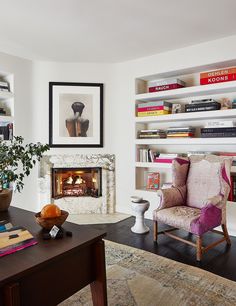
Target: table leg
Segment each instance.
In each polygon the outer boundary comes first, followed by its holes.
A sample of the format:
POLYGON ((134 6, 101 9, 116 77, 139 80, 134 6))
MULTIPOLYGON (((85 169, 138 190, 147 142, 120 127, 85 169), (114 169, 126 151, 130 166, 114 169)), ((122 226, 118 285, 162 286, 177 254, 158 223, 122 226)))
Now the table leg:
POLYGON ((93 304, 95 306, 107 306, 107 293, 106 276, 105 255, 105 248, 104 241, 101 240, 95 244, 94 249, 95 263, 94 267, 95 271, 95 281, 90 284, 92 296, 93 304))
POLYGON ((17 283, 11 283, 13 284, 6 285, 4 288, 4 305, 7 306, 20 306, 20 297, 19 284, 17 283))

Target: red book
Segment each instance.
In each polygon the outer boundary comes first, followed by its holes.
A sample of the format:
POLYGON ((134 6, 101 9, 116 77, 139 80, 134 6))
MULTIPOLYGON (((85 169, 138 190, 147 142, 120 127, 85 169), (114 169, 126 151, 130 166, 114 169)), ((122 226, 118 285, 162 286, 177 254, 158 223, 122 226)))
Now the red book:
POLYGON ((157 110, 170 110, 170 108, 165 106, 150 106, 152 107, 147 107, 137 108, 138 112, 154 111, 157 110))
POLYGON ((236 67, 231 67, 229 68, 219 69, 217 70, 205 72, 200 73, 200 79, 204 78, 215 77, 221 76, 224 75, 235 74, 236 72, 236 67))
POLYGON ((176 83, 172 84, 163 85, 159 86, 149 87, 149 92, 155 92, 159 91, 170 90, 179 88, 183 88, 184 86, 180 84, 176 83))
POLYGON ((154 162, 163 163, 172 163, 173 159, 163 158, 156 158, 155 157, 154 162))
POLYGON ((236 73, 232 74, 218 76, 215 76, 206 78, 202 78, 200 79, 200 83, 201 85, 212 84, 224 82, 232 81, 236 80, 236 73))

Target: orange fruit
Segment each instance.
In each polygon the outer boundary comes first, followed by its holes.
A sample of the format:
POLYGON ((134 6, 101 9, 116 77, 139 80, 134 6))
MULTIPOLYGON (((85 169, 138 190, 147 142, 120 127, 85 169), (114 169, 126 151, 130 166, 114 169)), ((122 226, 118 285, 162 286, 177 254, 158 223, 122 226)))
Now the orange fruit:
POLYGON ((53 204, 48 204, 44 206, 41 211, 41 217, 46 218, 53 218, 61 216, 61 211, 60 209, 57 205, 53 204))

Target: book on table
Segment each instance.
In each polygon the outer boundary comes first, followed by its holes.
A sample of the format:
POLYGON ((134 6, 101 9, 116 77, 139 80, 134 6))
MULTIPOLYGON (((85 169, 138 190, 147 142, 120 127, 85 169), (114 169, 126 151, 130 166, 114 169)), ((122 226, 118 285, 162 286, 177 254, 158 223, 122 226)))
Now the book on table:
POLYGON ((6 225, 1 226, 2 230, 0 232, 0 257, 13 253, 31 246, 37 244, 36 240, 29 231, 22 227, 11 227, 10 229, 2 228, 6 225))

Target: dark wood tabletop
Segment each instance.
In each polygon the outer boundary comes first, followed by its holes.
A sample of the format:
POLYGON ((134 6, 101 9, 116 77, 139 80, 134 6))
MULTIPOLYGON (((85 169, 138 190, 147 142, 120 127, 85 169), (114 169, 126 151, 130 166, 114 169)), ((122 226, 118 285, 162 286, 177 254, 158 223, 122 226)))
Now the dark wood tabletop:
POLYGON ((67 230, 72 232, 72 237, 65 236, 61 239, 57 239, 43 240, 41 227, 35 221, 34 213, 14 207, 10 207, 8 212, 0 212, 0 220, 7 220, 15 226, 23 226, 35 237, 38 242, 38 244, 19 251, 15 253, 0 258, 0 287, 4 286, 7 283, 12 282, 20 278, 24 278, 25 276, 44 268, 44 265, 48 265, 60 260, 74 252, 79 252, 87 246, 94 244, 102 239, 106 235, 105 231, 86 228, 82 226, 66 222, 63 225, 63 229, 67 230))

